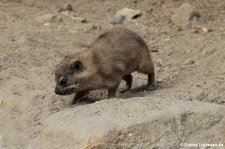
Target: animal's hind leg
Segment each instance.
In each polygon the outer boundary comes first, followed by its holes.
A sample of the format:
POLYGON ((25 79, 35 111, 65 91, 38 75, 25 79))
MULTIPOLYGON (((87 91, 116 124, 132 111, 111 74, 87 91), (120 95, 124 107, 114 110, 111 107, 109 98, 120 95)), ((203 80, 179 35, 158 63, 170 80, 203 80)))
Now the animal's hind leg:
POLYGON ((123 79, 126 83, 126 88, 121 90, 120 93, 123 93, 129 91, 131 88, 133 78, 131 74, 130 74, 123 76, 123 79))
POLYGON ((140 65, 139 66, 138 72, 143 73, 147 75, 148 75, 148 80, 147 84, 145 88, 145 90, 155 90, 156 88, 155 83, 155 79, 154 66, 152 61, 151 60, 147 62, 144 62, 140 65))
POLYGON ((151 91, 156 89, 155 82, 155 76, 154 72, 149 74, 148 75, 148 81, 146 86, 146 90, 150 90, 151 91))

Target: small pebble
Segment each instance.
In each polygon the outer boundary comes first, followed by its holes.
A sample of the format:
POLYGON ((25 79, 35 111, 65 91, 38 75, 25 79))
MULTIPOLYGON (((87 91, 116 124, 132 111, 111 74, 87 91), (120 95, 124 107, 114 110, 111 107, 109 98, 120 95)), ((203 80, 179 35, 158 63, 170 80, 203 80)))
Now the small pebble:
POLYGON ((192 65, 196 62, 193 60, 188 60, 184 62, 184 65, 192 65))
POLYGON ((73 8, 71 4, 67 3, 66 3, 60 8, 59 12, 66 11, 73 11, 73 8))
POLYGON ((87 23, 87 19, 85 18, 80 21, 83 23, 87 23))
POLYGON ((199 12, 198 11, 195 11, 191 12, 189 20, 193 20, 196 16, 196 18, 200 18, 201 16, 199 12))
POLYGON ((198 34, 199 32, 199 30, 198 29, 194 29, 193 32, 194 33, 198 34))

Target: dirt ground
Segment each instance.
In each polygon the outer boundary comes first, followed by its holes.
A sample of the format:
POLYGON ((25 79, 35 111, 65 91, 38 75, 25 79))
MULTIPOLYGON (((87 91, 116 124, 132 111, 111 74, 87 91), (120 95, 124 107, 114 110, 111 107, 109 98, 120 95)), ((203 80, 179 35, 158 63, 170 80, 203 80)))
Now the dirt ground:
MULTIPOLYGON (((121 25, 136 32, 143 37, 151 50, 156 70, 156 77, 158 89, 151 92, 146 92, 118 94, 119 98, 131 98, 149 97, 153 99, 170 99, 180 101, 198 101, 225 106, 225 86, 224 82, 225 78, 225 0, 200 0, 196 1, 182 0, 112 0, 108 1, 104 0, 41 0, 37 1, 33 0, 0 0, 0 6, 0 89, 0 143, 2 148, 23 148, 29 146, 28 140, 35 140, 38 136, 43 126, 42 122, 50 116, 69 108, 76 108, 76 106, 84 106, 88 103, 81 103, 73 107, 69 106, 73 96, 68 96, 62 97, 54 94, 54 69, 56 64, 66 55, 80 51, 85 50, 88 46, 99 34, 108 29, 114 27, 111 23, 115 16, 116 12, 125 7, 142 11, 142 15, 134 20, 126 21, 121 25), (176 25, 171 21, 171 17, 179 6, 185 2, 189 2, 199 12, 200 17, 189 21, 189 24, 181 27, 176 25), (67 2, 73 6, 73 12, 59 12, 60 7, 67 2), (82 18, 87 20, 82 22, 82 18)), ((134 73, 134 79, 133 88, 146 83, 147 78, 145 75, 134 73)), ((105 91, 95 91, 88 96, 95 100, 105 99, 106 95, 105 91)), ((123 87, 124 83, 120 85, 123 87)))

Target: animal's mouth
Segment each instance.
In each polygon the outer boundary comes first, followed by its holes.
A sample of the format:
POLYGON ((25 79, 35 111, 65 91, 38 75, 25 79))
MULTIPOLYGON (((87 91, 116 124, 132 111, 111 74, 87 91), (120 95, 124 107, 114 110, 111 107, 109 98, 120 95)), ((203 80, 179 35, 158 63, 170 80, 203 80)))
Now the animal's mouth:
POLYGON ((75 92, 76 91, 74 91, 70 89, 65 89, 67 90, 61 91, 55 90, 55 93, 59 95, 69 95, 75 92))
POLYGON ((59 95, 69 95, 76 92, 77 90, 77 88, 73 85, 69 86, 68 87, 59 89, 57 86, 55 89, 55 93, 59 95))
POLYGON ((67 95, 68 90, 66 90, 62 91, 56 88, 55 89, 55 93, 58 95, 67 95))

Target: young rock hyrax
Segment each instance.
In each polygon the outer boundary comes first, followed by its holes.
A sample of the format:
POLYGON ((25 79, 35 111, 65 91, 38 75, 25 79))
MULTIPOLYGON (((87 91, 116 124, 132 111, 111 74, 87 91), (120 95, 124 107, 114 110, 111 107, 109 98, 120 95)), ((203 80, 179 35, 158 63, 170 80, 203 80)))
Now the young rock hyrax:
POLYGON ((81 98, 91 90, 104 89, 108 89, 108 98, 115 97, 116 91, 122 79, 126 82, 126 88, 120 91, 125 92, 131 89, 132 79, 131 73, 135 71, 148 75, 148 81, 145 90, 152 90, 155 88, 155 84, 154 67, 150 52, 144 40, 138 35, 134 32, 125 28, 119 27, 107 31, 100 35, 91 45, 87 50, 81 53, 66 56, 56 67, 55 74, 55 78, 56 84, 55 93, 59 95, 68 95, 73 93, 77 93, 76 94, 72 103, 73 104, 77 103, 81 98))

